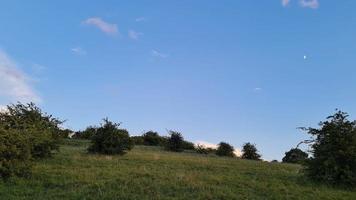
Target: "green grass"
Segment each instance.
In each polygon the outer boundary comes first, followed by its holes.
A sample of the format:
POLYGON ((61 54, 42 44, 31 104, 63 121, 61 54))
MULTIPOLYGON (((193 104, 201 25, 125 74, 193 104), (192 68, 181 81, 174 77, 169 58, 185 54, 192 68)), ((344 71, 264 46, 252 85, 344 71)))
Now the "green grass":
POLYGON ((0 182, 0 199, 97 199, 212 199, 350 199, 356 199, 356 191, 333 188, 308 181, 299 174, 300 166, 294 165, 250 161, 228 158, 222 158, 211 156, 203 156, 191 153, 172 153, 163 151, 158 148, 139 146, 124 156, 91 155, 86 153, 87 142, 79 141, 67 142, 61 146, 61 151, 52 158, 38 162, 34 165, 32 177, 27 179, 21 178, 13 178, 5 182, 0 182))

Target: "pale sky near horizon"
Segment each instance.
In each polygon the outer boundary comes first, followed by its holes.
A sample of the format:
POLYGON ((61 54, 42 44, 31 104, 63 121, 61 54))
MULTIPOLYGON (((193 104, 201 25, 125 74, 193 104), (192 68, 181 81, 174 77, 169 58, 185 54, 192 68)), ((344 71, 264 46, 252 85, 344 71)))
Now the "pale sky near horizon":
POLYGON ((128 129, 131 135, 140 135, 145 130, 154 130, 165 136, 167 129, 178 130, 190 141, 203 141, 215 144, 225 141, 240 149, 244 142, 254 142, 265 160, 281 159, 286 151, 308 136, 295 128, 303 126, 315 126, 338 108, 347 112, 354 118, 356 111, 356 61, 356 1, 310 0, 282 0, 256 1, 230 0, 221 1, 203 0, 167 1, 163 0, 101 1, 68 0, 58 1, 34 1, 2 0, 0 6, 0 106, 19 101, 34 101, 47 112, 66 120, 66 126, 76 130, 100 123, 102 118, 107 117, 114 121, 123 122, 122 127, 128 129))

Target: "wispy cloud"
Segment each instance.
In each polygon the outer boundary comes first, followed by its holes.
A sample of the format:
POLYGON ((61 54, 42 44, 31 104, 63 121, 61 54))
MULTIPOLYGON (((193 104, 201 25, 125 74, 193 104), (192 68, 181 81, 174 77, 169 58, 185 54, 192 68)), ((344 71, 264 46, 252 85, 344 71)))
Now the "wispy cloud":
POLYGON ((152 56, 162 58, 167 58, 168 56, 169 55, 160 52, 156 50, 152 50, 151 53, 152 56))
POLYGON ((257 92, 262 90, 262 88, 258 87, 257 87, 253 89, 255 90, 253 91, 257 92))
POLYGON ((117 35, 119 32, 116 24, 109 23, 105 21, 98 17, 92 17, 87 19, 83 22, 84 24, 94 26, 101 30, 103 32, 109 35, 117 35))
POLYGON ((30 84, 31 80, 25 73, 18 69, 17 65, 9 57, 5 52, 0 50, 0 96, 8 98, 12 101, 31 102, 41 102, 41 99, 36 93, 30 84))
POLYGON ((71 51, 73 54, 80 55, 86 55, 87 53, 85 50, 80 47, 75 47, 71 49, 71 51))
POLYGON ((148 20, 144 17, 139 17, 134 20, 137 22, 142 22, 148 20))
POLYGON ((290 2, 290 0, 282 0, 282 4, 283 6, 287 6, 290 2))
POLYGON ((318 0, 300 0, 300 5, 303 7, 311 8, 313 9, 317 9, 319 7, 319 3, 318 0))
POLYGON ((138 40, 140 36, 144 35, 142 34, 144 33, 133 31, 135 30, 129 30, 128 33, 129 38, 133 39, 134 40, 138 40))
MULTIPOLYGON (((299 5, 302 7, 314 9, 317 9, 319 6, 319 1, 317 0, 299 0, 299 5)), ((291 0, 281 0, 282 6, 286 7, 287 6, 291 3, 291 0)))

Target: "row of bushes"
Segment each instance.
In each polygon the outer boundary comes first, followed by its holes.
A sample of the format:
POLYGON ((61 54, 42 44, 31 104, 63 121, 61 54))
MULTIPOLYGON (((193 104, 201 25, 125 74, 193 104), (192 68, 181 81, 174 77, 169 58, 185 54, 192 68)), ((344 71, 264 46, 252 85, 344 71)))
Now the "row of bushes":
MULTIPOLYGON (((67 137, 71 131, 61 129, 60 125, 64 122, 54 117, 43 112, 32 103, 28 104, 23 104, 19 103, 7 106, 6 112, 0 112, 0 178, 7 178, 13 175, 25 176, 30 174, 31 164, 36 160, 49 157, 58 149, 59 140, 63 137, 67 137)), ((310 145, 310 149, 311 157, 297 147, 288 151, 283 159, 283 162, 298 163, 305 165, 303 172, 314 180, 322 181, 333 184, 338 184, 352 186, 356 186, 356 121, 349 121, 346 113, 339 111, 333 115, 328 117, 326 121, 320 123, 320 128, 301 128, 312 136, 310 140, 302 141, 310 145)), ((227 156, 234 157, 234 149, 230 144, 223 142, 219 144, 217 149, 207 148, 201 145, 195 146, 192 142, 185 141, 181 133, 173 131, 169 131, 169 136, 165 137, 159 136, 157 132, 150 131, 140 136, 130 137, 128 131, 119 127, 120 125, 105 119, 103 124, 98 127, 89 127, 85 130, 74 135, 74 138, 85 139, 91 139, 92 143, 88 149, 89 152, 107 154, 123 154, 133 148, 133 144, 161 146, 167 150, 179 152, 185 150, 193 150, 198 153, 205 154, 213 153, 219 156, 227 156)), ((243 146, 241 158, 245 159, 260 160, 261 155, 259 154, 255 145, 247 142, 243 146)))
MULTIPOLYGON (((106 154, 116 154, 123 155, 133 147, 133 145, 137 145, 160 146, 169 151, 180 152, 186 150, 190 150, 202 154, 214 154, 221 156, 236 157, 234 147, 225 142, 221 142, 216 149, 204 147, 205 146, 199 145, 195 146, 193 142, 185 141, 181 133, 174 131, 169 131, 168 136, 160 136, 157 132, 149 131, 140 136, 136 136, 130 137, 127 130, 119 128, 120 124, 113 123, 107 119, 104 119, 104 123, 99 127, 91 126, 82 131, 75 134, 75 138, 91 139, 91 144, 88 149, 88 152, 106 154)), ((243 153, 241 157, 244 159, 259 160, 261 156, 254 145, 250 143, 246 143, 243 147, 243 153)))
POLYGON ((66 132, 59 127, 63 122, 43 112, 32 103, 28 104, 23 104, 19 103, 7 106, 6 111, 0 112, 0 178, 7 178, 13 175, 26 176, 30 174, 32 162, 39 159, 50 157, 54 151, 58 151, 59 145, 59 139, 66 136, 66 132))

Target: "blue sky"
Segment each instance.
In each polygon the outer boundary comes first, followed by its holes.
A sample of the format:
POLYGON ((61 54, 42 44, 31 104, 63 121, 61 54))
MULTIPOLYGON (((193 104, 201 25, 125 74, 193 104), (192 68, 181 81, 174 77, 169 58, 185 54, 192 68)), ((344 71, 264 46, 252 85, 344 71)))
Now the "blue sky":
POLYGON ((226 141, 238 148, 245 142, 255 143, 265 159, 281 159, 285 152, 307 136, 295 128, 302 126, 314 126, 337 108, 347 111, 353 117, 356 111, 356 70, 355 65, 356 53, 356 1, 313 0, 227 1, 163 1, 71 1, 8 1, 0 2, 0 105, 18 101, 34 101, 46 111, 67 120, 66 126, 77 130, 93 124, 98 124, 102 118, 106 117, 119 122, 134 135, 139 135, 145 130, 155 130, 164 135, 167 129, 180 130, 187 140, 215 143, 226 141))

